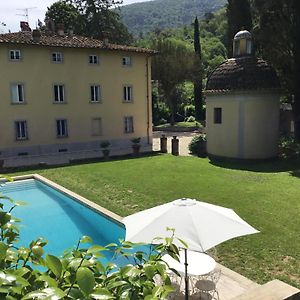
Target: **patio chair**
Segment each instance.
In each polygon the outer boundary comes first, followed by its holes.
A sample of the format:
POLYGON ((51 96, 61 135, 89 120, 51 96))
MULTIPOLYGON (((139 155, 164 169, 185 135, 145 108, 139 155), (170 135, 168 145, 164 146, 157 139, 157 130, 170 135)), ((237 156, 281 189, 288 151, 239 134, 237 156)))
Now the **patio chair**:
POLYGON ((205 299, 204 296, 205 296, 211 299, 215 299, 219 300, 219 294, 217 288, 217 283, 219 280, 221 275, 221 271, 220 269, 216 269, 207 275, 199 277, 199 279, 194 285, 195 291, 201 295, 203 295, 201 299, 205 299))

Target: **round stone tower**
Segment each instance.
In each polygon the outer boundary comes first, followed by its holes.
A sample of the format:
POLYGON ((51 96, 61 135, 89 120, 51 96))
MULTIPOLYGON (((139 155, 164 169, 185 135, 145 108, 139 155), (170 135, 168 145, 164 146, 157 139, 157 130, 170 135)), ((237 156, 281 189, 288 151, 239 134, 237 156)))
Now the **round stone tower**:
POLYGON ((206 89, 206 98, 207 152, 210 157, 219 157, 239 159, 266 159, 276 157, 278 152, 279 122, 279 109, 280 87, 279 80, 274 70, 266 62, 261 59, 253 57, 253 47, 251 35, 248 31, 244 30, 236 34, 233 41, 233 58, 227 60, 216 68, 211 74, 208 79, 206 89))

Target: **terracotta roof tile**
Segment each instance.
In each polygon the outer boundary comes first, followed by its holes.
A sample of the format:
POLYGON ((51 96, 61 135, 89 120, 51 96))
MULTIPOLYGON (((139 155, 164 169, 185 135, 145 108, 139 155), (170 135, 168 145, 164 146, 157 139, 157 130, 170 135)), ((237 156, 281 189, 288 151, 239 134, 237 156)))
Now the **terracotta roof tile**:
POLYGON ((78 48, 95 48, 109 50, 116 50, 132 52, 151 54, 155 54, 156 51, 144 48, 139 48, 137 47, 120 45, 108 43, 104 43, 103 41, 86 37, 74 35, 70 36, 66 35, 62 36, 51 34, 42 34, 40 39, 38 42, 33 40, 31 32, 17 32, 15 33, 0 34, 0 43, 19 44, 31 45, 48 46, 55 47, 78 48))
POLYGON ((227 60, 216 68, 211 74, 208 79, 206 87, 206 92, 221 92, 233 90, 249 90, 273 89, 280 88, 280 83, 277 75, 274 69, 267 64, 264 60, 250 56, 245 57, 235 58, 227 60))

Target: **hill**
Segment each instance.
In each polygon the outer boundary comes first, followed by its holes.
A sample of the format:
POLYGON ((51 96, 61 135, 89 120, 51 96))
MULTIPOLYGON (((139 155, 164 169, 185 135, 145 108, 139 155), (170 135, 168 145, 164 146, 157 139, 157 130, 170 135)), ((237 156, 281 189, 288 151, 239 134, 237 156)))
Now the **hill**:
POLYGON ((175 28, 191 24, 196 16, 201 19, 205 14, 213 12, 224 6, 227 1, 225 0, 154 0, 152 1, 137 3, 120 7, 120 13, 122 20, 132 34, 136 36, 141 32, 144 33, 158 29, 175 28))

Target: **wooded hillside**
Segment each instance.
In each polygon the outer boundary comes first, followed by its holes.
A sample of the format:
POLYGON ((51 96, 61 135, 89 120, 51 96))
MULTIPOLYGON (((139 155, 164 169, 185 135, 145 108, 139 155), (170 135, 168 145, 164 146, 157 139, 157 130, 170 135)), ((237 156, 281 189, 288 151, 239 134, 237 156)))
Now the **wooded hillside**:
POLYGON ((185 25, 190 25, 193 21, 195 17, 202 18, 207 13, 213 12, 219 9, 225 5, 226 0, 155 0, 123 6, 120 9, 120 13, 122 20, 132 34, 133 33, 136 37, 140 32, 144 33, 158 29, 172 28, 181 27, 185 25))

